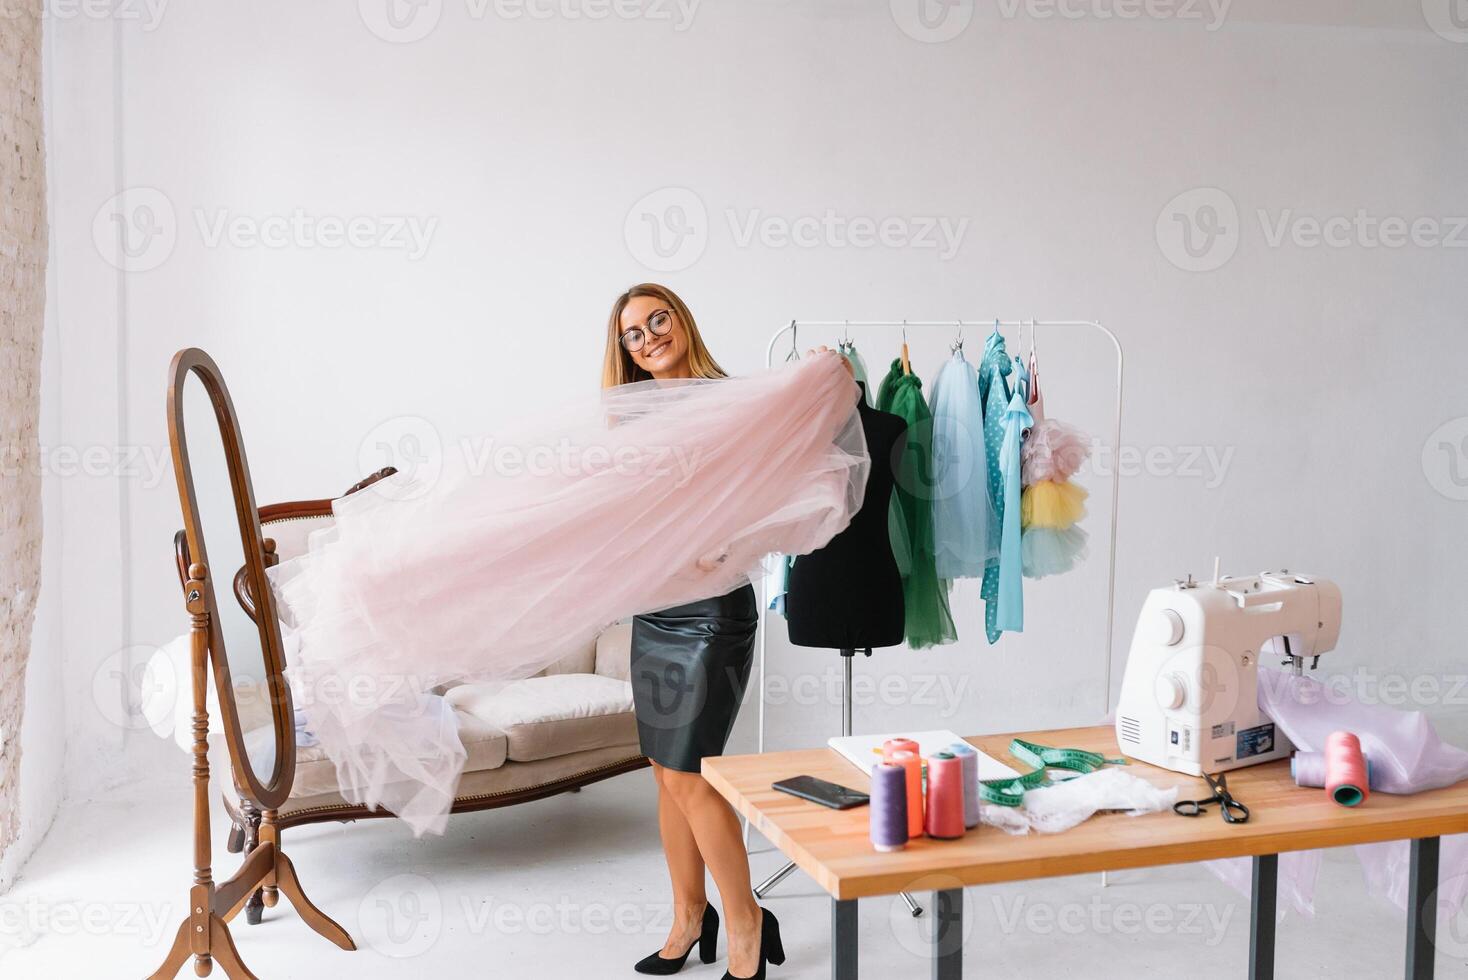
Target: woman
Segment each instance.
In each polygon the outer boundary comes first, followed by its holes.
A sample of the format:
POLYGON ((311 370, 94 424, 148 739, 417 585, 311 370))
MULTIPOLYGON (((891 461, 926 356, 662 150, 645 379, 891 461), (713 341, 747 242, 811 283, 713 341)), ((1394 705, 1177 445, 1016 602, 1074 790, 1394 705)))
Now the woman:
MULTIPOLYGON (((754 589, 747 583, 731 592, 633 618, 631 674, 641 747, 650 760, 658 791, 659 828, 673 888, 674 922, 663 948, 635 965, 637 972, 662 976, 680 971, 696 942, 703 963, 715 960, 719 917, 706 898, 705 868, 711 873, 721 897, 729 935, 727 980, 765 977, 766 961, 778 965, 785 960, 776 918, 755 901, 740 826, 734 812, 700 775, 702 757, 722 754, 750 676, 758 618, 754 589)), ((610 314, 603 374, 603 388, 648 379, 721 378, 727 376, 707 351, 688 307, 670 290, 657 284, 641 284, 618 297, 610 314)), ((720 561, 714 556, 698 563, 720 561)))

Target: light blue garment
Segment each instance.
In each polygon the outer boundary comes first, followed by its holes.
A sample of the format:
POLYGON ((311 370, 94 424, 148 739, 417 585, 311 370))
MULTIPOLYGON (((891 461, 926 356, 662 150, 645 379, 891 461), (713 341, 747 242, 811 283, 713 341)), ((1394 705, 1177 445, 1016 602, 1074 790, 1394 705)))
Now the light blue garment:
POLYGON ((985 602, 986 637, 991 644, 997 642, 1002 631, 998 625, 998 608, 1000 573, 1000 552, 1005 506, 1003 475, 999 463, 999 456, 1005 437, 1005 422, 1011 400, 1011 393, 1005 378, 1012 368, 1003 337, 996 329, 988 338, 979 372, 979 391, 984 410, 984 437, 990 496, 994 508, 996 519, 990 523, 990 546, 994 556, 987 562, 981 588, 981 596, 985 602))
POLYGON ((861 384, 868 407, 874 407, 874 401, 871 387, 868 383, 868 372, 863 358, 853 344, 840 344, 840 351, 851 365, 854 379, 861 384))
POLYGON ((933 415, 933 524, 937 574, 941 579, 982 578, 987 562, 997 554, 989 527, 997 520, 991 499, 977 372, 959 350, 941 369, 934 384, 931 404, 933 415))
POLYGON ((1021 447, 1024 435, 1034 423, 1028 408, 1028 374, 1017 357, 1014 361, 1017 379, 1004 419, 1004 434, 999 456, 1004 492, 1004 510, 995 624, 998 630, 1020 632, 1024 629, 1023 584, 1021 447))
POLYGON ((768 609, 777 613, 783 617, 787 615, 785 605, 789 584, 789 578, 795 557, 781 554, 774 554, 769 557, 768 571, 764 578, 765 594, 769 597, 768 609))

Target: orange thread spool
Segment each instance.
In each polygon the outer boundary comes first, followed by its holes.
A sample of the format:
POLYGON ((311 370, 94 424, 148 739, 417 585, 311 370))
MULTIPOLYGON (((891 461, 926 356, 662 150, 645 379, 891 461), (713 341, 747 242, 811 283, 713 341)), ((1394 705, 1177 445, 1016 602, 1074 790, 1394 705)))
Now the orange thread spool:
POLYGON ((914 752, 900 750, 893 753, 892 763, 903 767, 906 772, 906 780, 909 838, 916 838, 924 836, 924 804, 922 784, 922 759, 914 752))

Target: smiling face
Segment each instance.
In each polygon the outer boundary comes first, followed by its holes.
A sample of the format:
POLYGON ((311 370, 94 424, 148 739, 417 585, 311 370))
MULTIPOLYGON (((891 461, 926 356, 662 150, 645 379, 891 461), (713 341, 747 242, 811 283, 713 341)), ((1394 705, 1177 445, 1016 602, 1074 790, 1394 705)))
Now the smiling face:
POLYGON ((661 298, 653 296, 633 296, 627 303, 620 315, 619 328, 624 347, 635 364, 657 379, 693 377, 688 363, 690 345, 687 330, 676 312, 661 298))

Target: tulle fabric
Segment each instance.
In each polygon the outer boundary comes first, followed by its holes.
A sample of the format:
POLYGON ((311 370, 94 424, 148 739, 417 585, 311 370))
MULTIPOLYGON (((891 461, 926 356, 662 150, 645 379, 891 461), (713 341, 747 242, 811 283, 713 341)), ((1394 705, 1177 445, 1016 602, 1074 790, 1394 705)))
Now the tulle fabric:
POLYGON ((933 417, 933 532, 937 574, 940 579, 981 578, 987 562, 998 555, 989 526, 997 520, 989 491, 989 481, 976 369, 958 351, 939 371, 933 386, 931 405, 933 417))
POLYGON ((1123 769, 1105 768, 1091 773, 1062 780, 1025 792, 1021 807, 1008 807, 986 804, 981 807, 981 822, 998 827, 1009 834, 1023 835, 1032 830, 1042 833, 1060 833, 1077 826, 1099 811, 1119 811, 1134 816, 1170 809, 1177 800, 1177 787, 1162 789, 1123 769))
POLYGON ((1063 529, 1032 527, 1024 530, 1022 540, 1023 573, 1025 577, 1035 579, 1066 573, 1074 569, 1088 555, 1088 534, 1083 528, 1074 525, 1063 529))
POLYGON ((1021 505, 1023 527, 1062 529, 1071 527, 1085 516, 1084 502, 1089 495, 1085 489, 1073 483, 1058 483, 1051 481, 1044 481, 1024 488, 1021 505))
POLYGON ((1084 464, 1090 453, 1090 446, 1086 434, 1076 427, 1056 419, 1044 418, 1036 421, 1022 448, 1022 474, 1025 485, 1032 485, 1043 481, 1064 482, 1069 480, 1084 464))
POLYGON ((744 582, 768 552, 807 553, 824 545, 847 524, 861 503, 869 467, 854 383, 839 355, 830 352, 767 373, 736 379, 624 385, 496 435, 489 463, 483 451, 451 453, 432 485, 400 474, 334 503, 335 525, 312 536, 308 553, 270 571, 288 641, 289 679, 349 801, 392 810, 419 832, 442 830, 465 759, 453 711, 438 692, 447 684, 464 681, 508 681, 533 675, 624 617, 727 593, 744 582))

